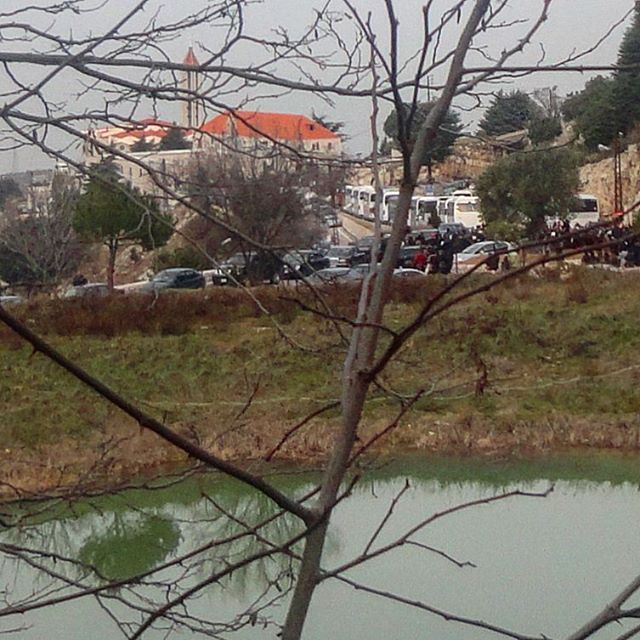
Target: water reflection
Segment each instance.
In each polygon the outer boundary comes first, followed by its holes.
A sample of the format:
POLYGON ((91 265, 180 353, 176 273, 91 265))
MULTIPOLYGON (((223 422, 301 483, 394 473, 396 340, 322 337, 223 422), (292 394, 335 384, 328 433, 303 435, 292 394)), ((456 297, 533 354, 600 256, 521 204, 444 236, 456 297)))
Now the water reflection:
MULTIPOLYGON (((552 480, 560 483, 552 499, 540 504, 525 500, 459 514, 419 534, 419 543, 442 549, 461 560, 475 562, 479 569, 457 571, 450 563, 417 549, 401 549, 349 574, 354 577, 459 611, 463 590, 472 589, 463 601, 470 614, 486 617, 535 634, 563 627, 553 617, 575 604, 545 599, 538 611, 523 613, 517 603, 536 599, 535 580, 542 580, 541 593, 547 596, 551 584, 589 583, 589 564, 597 567, 600 592, 581 603, 579 614, 584 620, 595 604, 606 601, 609 591, 626 580, 622 566, 640 559, 622 532, 629 532, 639 506, 635 502, 640 476, 636 460, 609 456, 552 458, 542 461, 519 462, 437 458, 427 459, 422 456, 382 466, 355 487, 352 497, 338 508, 324 560, 325 568, 335 567, 360 553, 409 476, 411 486, 376 542, 382 544, 397 537, 422 518, 463 501, 493 495, 507 487, 543 490, 552 480), (599 557, 598 547, 588 536, 594 533, 622 546, 620 552, 608 550, 606 559, 599 557), (591 532, 577 524, 583 516, 589 519, 591 532), (527 576, 525 590, 518 591, 518 576, 527 576)), ((281 545, 300 532, 297 520, 280 514, 269 499, 247 492, 241 485, 212 476, 194 479, 159 492, 134 491, 87 501, 65 510, 58 504, 48 514, 2 533, 0 541, 40 550, 37 560, 5 552, 10 559, 0 569, 4 589, 9 585, 13 601, 42 598, 74 583, 93 586, 159 569, 135 584, 108 591, 100 602, 120 619, 138 622, 150 607, 180 594, 205 579, 255 553, 281 545)), ((222 634, 239 629, 238 638, 263 638, 256 628, 280 620, 299 547, 290 552, 267 556, 212 584, 171 621, 189 637, 194 628, 222 634), (204 619, 216 619, 205 627, 204 619)), ((424 617, 369 600, 328 582, 319 593, 310 624, 309 638, 415 638, 424 635, 424 617)), ((65 632, 67 638, 90 638, 80 619, 100 614, 85 599, 71 606, 64 615, 77 618, 78 630, 65 632)), ((281 487, 302 496, 313 486, 314 477, 282 477, 281 487)), ((433 634, 443 639, 464 637, 456 627, 452 632, 435 624, 433 634)), ((43 624, 50 626, 61 611, 54 608, 42 613, 43 624)), ((44 637, 35 632, 26 638, 44 637)))
MULTIPOLYGON (((200 487, 199 500, 183 503, 171 501, 171 494, 163 505, 145 509, 137 493, 87 501, 93 508, 78 517, 69 512, 48 521, 23 525, 4 531, 2 541, 38 549, 57 556, 74 559, 96 568, 98 576, 108 579, 120 579, 146 572, 168 559, 201 547, 200 559, 216 565, 254 552, 261 544, 279 546, 300 532, 299 522, 287 514, 281 514, 270 500, 259 494, 243 495, 216 482, 213 489, 200 487)), ((268 579, 269 572, 261 568, 264 579, 268 579)), ((194 487, 184 486, 187 493, 194 487)))
POLYGON ((90 535, 78 551, 78 559, 84 564, 91 566, 102 579, 110 581, 121 581, 149 571, 157 566, 177 549, 180 538, 180 530, 176 523, 164 517, 152 516, 136 513, 114 515, 106 518, 107 522, 104 533, 90 535))

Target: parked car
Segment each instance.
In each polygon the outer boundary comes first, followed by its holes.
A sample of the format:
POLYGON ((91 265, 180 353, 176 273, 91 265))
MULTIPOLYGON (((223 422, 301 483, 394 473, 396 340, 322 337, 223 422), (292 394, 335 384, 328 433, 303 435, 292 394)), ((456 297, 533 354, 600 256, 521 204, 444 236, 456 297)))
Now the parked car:
POLYGON ((316 272, 330 267, 331 263, 329 258, 318 251, 308 250, 295 250, 289 252, 282 257, 283 264, 282 279, 297 279, 309 276, 316 272))
POLYGON ((347 280, 363 280, 370 271, 371 267, 370 263, 362 263, 354 265, 350 268, 344 279, 347 280))
POLYGON ((251 284, 259 284, 264 283, 273 284, 277 284, 282 280, 285 265, 282 259, 282 255, 271 251, 259 251, 251 256, 245 267, 245 280, 251 284))
POLYGON ((102 297, 110 295, 109 286, 105 283, 90 283, 88 282, 84 284, 72 285, 61 294, 63 298, 67 299, 91 297, 102 297))
POLYGON ((355 247, 350 245, 335 245, 330 247, 326 255, 330 262, 330 267, 347 267, 350 265, 350 261, 355 251, 355 247))
POLYGON ((394 270, 393 275, 394 278, 407 279, 415 279, 428 277, 426 273, 418 269, 410 268, 398 268, 394 270))
POLYGON ((485 239, 479 234, 474 233, 475 238, 473 239, 470 231, 460 223, 442 223, 438 228, 440 236, 444 238, 450 238, 453 243, 453 248, 456 253, 461 252, 473 243, 485 239))
POLYGON ((461 223, 441 223, 438 228, 438 232, 443 236, 449 235, 456 236, 464 236, 468 235, 468 231, 466 227, 461 223))
POLYGON ((342 227, 342 223, 338 216, 336 212, 332 212, 330 213, 326 213, 323 218, 323 221, 330 229, 342 227))
POLYGON ((246 265, 251 256, 251 253, 238 253, 231 256, 216 268, 208 271, 211 275, 211 281, 214 286, 236 286, 242 283, 246 280, 246 265))
POLYGON ((467 247, 461 252, 456 255, 458 262, 472 260, 475 258, 484 258, 489 255, 499 252, 509 251, 515 249, 512 244, 505 241, 481 241, 473 244, 467 247))
POLYGON ((427 228, 411 232, 406 240, 408 244, 413 245, 420 244, 426 246, 434 246, 438 244, 441 238, 441 235, 438 229, 431 228, 427 228))
POLYGON ((205 279, 201 272, 190 268, 170 268, 159 272, 151 280, 152 286, 154 290, 173 289, 195 289, 204 288, 205 284, 205 279))
MULTIPOLYGON (((371 259, 371 251, 375 241, 375 236, 365 236, 357 241, 355 249, 350 261, 351 266, 362 264, 369 263, 371 259)), ((377 261, 381 261, 385 251, 389 237, 389 234, 384 234, 380 240, 380 245, 378 250, 377 261)))
MULTIPOLYGON (((466 270, 471 268, 488 257, 496 254, 510 251, 514 249, 514 245, 505 241, 481 241, 473 244, 465 248, 463 251, 456 254, 455 259, 458 269, 466 270)), ((497 268, 497 260, 494 268, 497 268)))
POLYGON ((283 277, 284 265, 282 258, 276 253, 267 251, 257 252, 239 253, 235 254, 219 265, 217 269, 211 270, 211 278, 214 285, 258 284, 263 283, 278 284, 283 277))

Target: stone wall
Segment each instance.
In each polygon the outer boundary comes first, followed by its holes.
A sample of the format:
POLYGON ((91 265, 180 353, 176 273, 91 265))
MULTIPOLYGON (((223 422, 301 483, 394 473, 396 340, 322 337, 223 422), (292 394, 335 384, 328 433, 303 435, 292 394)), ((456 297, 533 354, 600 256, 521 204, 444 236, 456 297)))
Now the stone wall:
MULTIPOLYGON (((503 154, 495 148, 475 138, 461 137, 455 142, 453 154, 442 163, 436 164, 433 169, 433 177, 436 182, 449 182, 461 179, 468 179, 475 180, 483 173, 486 168, 503 154)), ((384 186, 397 186, 402 174, 402 164, 399 154, 395 154, 390 158, 381 159, 381 179, 384 186)), ((350 180, 352 184, 363 185, 373 184, 372 168, 366 164, 352 170, 350 180)), ((427 169, 423 168, 421 172, 419 182, 427 182, 427 169)))
MULTIPOLYGON (((607 157, 600 161, 584 165, 580 170, 581 191, 595 196, 599 199, 601 213, 605 215, 613 213, 614 203, 614 157, 607 157)), ((640 151, 637 145, 629 145, 627 150, 621 154, 622 179, 623 187, 623 204, 626 209, 640 199, 640 151)))

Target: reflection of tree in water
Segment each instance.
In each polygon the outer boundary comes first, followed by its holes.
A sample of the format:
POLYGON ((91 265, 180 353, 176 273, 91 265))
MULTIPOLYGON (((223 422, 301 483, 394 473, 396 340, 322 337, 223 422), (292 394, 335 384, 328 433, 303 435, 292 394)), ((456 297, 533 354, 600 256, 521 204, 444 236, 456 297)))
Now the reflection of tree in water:
MULTIPOLYGON (((217 540, 229 539, 229 543, 213 548, 202 555, 199 573, 203 576, 219 570, 224 563, 238 562, 243 558, 269 547, 279 547, 302 531, 301 521, 289 514, 280 514, 269 499, 259 494, 254 494, 249 497, 238 495, 218 495, 210 493, 205 495, 197 510, 201 509, 211 518, 217 518, 214 536, 217 540)), ((231 595, 245 595, 253 590, 273 585, 276 590, 288 588, 294 554, 302 550, 300 545, 294 545, 288 554, 279 553, 263 558, 236 571, 225 581, 225 586, 231 595)), ((193 528, 192 538, 197 546, 206 544, 211 534, 210 530, 203 528, 193 528)))
POLYGON ((163 517, 133 513, 114 519, 114 525, 103 535, 90 537, 80 549, 78 559, 83 563, 94 567, 101 577, 107 580, 119 580, 130 578, 153 569, 175 551, 180 540, 180 531, 176 523, 163 517))
MULTIPOLYGON (((115 582, 115 587, 99 591, 100 604, 117 608, 119 619, 128 610, 127 618, 155 608, 170 596, 174 597, 199 582, 257 553, 282 546, 302 531, 297 519, 284 515, 265 497, 238 490, 238 483, 220 483, 204 478, 185 482, 183 486, 167 491, 163 503, 158 492, 147 505, 139 492, 85 500, 63 509, 57 503, 48 513, 43 508, 37 521, 6 529, 0 536, 0 551, 9 559, 2 567, 3 577, 20 576, 23 586, 23 597, 34 599, 53 592, 66 593, 80 588, 99 589, 115 582), (41 555, 11 554, 3 545, 19 545, 24 549, 37 549, 41 555), (129 585, 122 582, 143 574, 149 574, 129 585)), ((269 554, 235 570, 206 589, 204 603, 220 598, 244 602, 244 612, 230 621, 217 623, 220 630, 230 630, 249 624, 269 624, 267 608, 290 592, 298 547, 294 546, 285 551, 269 554)), ((190 616, 200 606, 196 603, 195 607, 179 615, 199 627, 190 616)), ((296 481, 301 492, 312 485, 296 481)), ((333 540, 328 549, 330 554, 337 546, 333 540)))

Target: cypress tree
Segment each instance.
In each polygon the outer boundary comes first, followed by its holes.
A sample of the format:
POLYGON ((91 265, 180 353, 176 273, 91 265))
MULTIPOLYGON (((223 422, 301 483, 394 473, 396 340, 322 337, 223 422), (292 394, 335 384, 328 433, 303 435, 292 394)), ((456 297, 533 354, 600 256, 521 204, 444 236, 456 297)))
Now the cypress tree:
MULTIPOLYGON (((640 119, 640 69, 620 70, 615 75, 613 98, 617 119, 617 129, 626 134, 640 119)), ((635 11, 632 24, 625 33, 619 50, 618 61, 618 66, 640 65, 640 2, 636 2, 635 11)))

